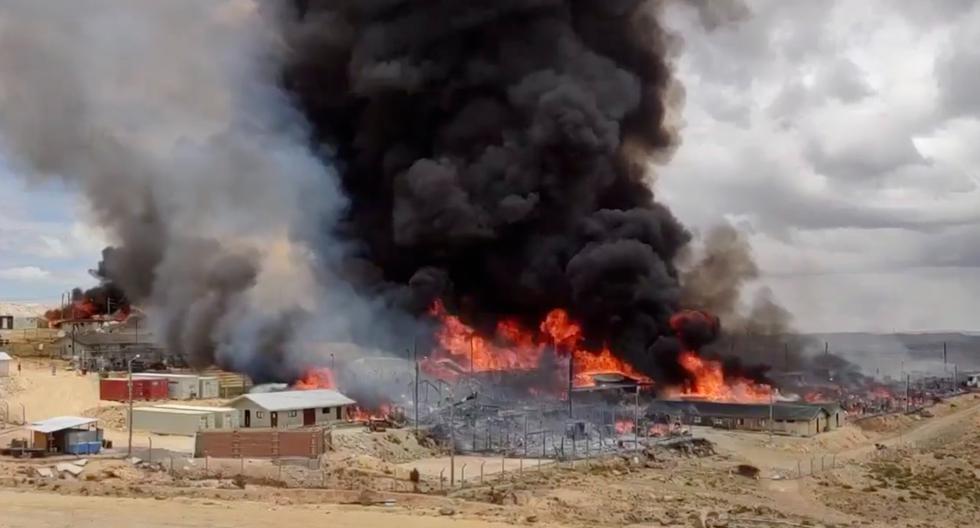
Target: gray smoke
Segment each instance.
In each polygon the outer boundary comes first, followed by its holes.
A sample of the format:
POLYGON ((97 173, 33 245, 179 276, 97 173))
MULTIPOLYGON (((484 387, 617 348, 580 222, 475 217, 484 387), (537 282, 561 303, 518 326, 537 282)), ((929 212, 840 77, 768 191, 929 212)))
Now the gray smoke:
POLYGON ((280 361, 285 354, 314 354, 291 336, 299 325, 317 325, 319 340, 345 340, 352 332, 350 319, 334 317, 330 324, 315 324, 333 307, 346 306, 345 313, 374 310, 320 270, 330 251, 312 255, 310 241, 323 242, 322 226, 332 224, 345 205, 332 170, 308 149, 308 130, 277 85, 282 46, 274 28, 250 1, 225 0, 205 3, 193 0, 52 2, 6 0, 0 6, 0 152, 22 177, 36 179, 59 178, 82 192, 96 220, 114 239, 100 270, 123 289, 131 301, 149 308, 166 346, 198 364, 218 363, 265 377, 279 377, 288 362, 280 361))

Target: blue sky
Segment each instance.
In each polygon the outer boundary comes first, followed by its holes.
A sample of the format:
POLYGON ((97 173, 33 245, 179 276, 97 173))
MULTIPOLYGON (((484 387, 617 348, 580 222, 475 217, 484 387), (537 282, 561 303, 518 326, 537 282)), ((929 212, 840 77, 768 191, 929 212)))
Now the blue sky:
POLYGON ((44 182, 28 182, 12 173, 11 169, 0 159, 0 268, 0 301, 57 301, 62 292, 75 286, 90 286, 96 281, 86 272, 97 264, 105 240, 98 230, 81 219, 85 217, 86 207, 80 195, 56 181, 44 182))

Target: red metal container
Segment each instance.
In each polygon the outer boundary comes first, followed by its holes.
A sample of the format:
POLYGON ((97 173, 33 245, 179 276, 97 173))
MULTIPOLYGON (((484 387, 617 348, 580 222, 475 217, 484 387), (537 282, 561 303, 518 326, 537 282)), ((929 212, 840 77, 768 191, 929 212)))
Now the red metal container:
MULTIPOLYGON (((168 399, 168 379, 154 379, 133 377, 132 399, 137 401, 164 400, 168 399)), ((103 378, 100 382, 100 399, 108 401, 128 401, 128 378, 103 378)))

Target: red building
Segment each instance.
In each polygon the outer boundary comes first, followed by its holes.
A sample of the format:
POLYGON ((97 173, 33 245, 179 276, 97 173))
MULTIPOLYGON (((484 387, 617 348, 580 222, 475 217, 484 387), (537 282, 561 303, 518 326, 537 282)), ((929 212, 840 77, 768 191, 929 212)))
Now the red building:
MULTIPOLYGON (((168 399, 168 380, 133 377, 132 399, 145 401, 168 399)), ((129 401, 128 378, 103 378, 100 382, 100 399, 108 401, 129 401)))

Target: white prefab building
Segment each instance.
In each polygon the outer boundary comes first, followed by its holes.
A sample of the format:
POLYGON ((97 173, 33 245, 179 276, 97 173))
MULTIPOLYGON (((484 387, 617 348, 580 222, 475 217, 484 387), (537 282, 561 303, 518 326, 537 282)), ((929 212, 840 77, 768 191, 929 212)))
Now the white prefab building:
POLYGON ((158 434, 194 436, 198 431, 221 429, 233 429, 238 427, 238 413, 237 409, 225 407, 204 407, 177 405, 161 405, 148 407, 137 407, 133 409, 133 429, 158 434))
POLYGON ((353 400, 335 390, 325 389, 301 390, 245 394, 229 402, 229 406, 238 409, 240 426, 244 428, 290 428, 330 424, 345 420, 347 408, 355 404, 353 400))
POLYGON ((6 352, 0 351, 0 377, 6 377, 10 375, 10 367, 13 362, 13 358, 6 352))
POLYGON ((201 399, 211 399, 219 397, 219 381, 217 377, 209 376, 201 376, 194 374, 160 373, 140 373, 139 377, 162 378, 168 380, 168 395, 170 399, 180 400, 201 399))

